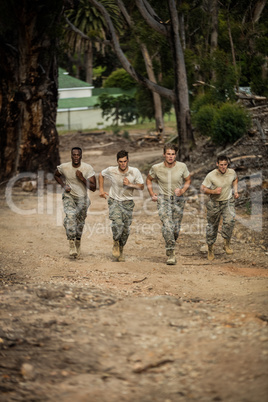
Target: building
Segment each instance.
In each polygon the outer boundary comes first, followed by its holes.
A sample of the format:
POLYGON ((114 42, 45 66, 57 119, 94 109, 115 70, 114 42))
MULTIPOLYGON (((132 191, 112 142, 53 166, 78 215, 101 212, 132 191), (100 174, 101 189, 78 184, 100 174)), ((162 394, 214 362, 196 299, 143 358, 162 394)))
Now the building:
POLYGON ((102 111, 98 106, 98 96, 102 93, 107 93, 114 96, 119 96, 123 94, 130 94, 130 91, 124 91, 118 88, 107 88, 103 89, 99 88, 94 89, 93 86, 74 77, 70 76, 66 70, 59 68, 59 75, 58 104, 56 125, 59 130, 74 130, 95 129, 100 129, 113 124, 112 119, 107 120, 102 118, 102 111))

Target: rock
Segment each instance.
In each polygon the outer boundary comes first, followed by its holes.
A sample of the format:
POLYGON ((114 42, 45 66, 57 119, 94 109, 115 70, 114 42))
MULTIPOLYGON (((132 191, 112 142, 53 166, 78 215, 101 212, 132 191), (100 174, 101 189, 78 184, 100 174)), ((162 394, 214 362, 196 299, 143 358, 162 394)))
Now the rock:
POLYGON ((37 376, 36 375, 34 368, 31 364, 27 363, 24 363, 21 368, 21 374, 25 380, 35 380, 33 379, 37 376))

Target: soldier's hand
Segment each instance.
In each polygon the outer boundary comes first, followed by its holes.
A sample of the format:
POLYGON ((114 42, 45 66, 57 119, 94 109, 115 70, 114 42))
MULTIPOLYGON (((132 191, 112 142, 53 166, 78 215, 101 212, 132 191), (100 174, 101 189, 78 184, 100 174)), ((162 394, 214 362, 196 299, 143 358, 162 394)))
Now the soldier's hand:
POLYGON ((223 188, 219 187, 214 190, 214 194, 221 194, 222 189, 223 188))
POLYGON ((129 186, 130 183, 128 179, 125 177, 123 180, 123 185, 128 186, 129 186))
POLYGON ((176 188, 174 192, 177 197, 178 197, 182 195, 183 195, 182 190, 183 189, 177 188, 176 188))
POLYGON ((237 199, 239 198, 239 193, 237 192, 234 193, 234 198, 237 199))
POLYGON ((84 178, 82 172, 79 170, 77 170, 76 173, 76 177, 80 179, 81 180, 85 179, 84 178))
POLYGON ((158 197, 156 193, 154 193, 151 197, 152 201, 155 202, 157 201, 158 197))
POLYGON ((109 194, 107 192, 101 191, 99 194, 100 197, 106 199, 106 198, 109 194))

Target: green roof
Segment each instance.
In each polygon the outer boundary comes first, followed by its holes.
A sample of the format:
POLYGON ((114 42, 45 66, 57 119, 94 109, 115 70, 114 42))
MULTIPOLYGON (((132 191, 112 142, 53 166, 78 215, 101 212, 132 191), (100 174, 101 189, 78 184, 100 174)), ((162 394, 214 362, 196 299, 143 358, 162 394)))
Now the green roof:
POLYGON ((82 88, 88 87, 87 88, 91 87, 92 89, 92 85, 69 75, 65 69, 59 68, 58 71, 59 89, 82 88))
POLYGON ((95 106, 98 102, 98 97, 96 96, 91 96, 93 97, 75 98, 59 99, 58 102, 58 109, 63 109, 82 108, 89 107, 91 108, 95 106))
POLYGON ((134 96, 135 92, 136 92, 136 88, 133 88, 128 90, 124 90, 120 88, 94 88, 92 91, 92 95, 94 96, 98 96, 104 93, 111 95, 123 95, 134 96))

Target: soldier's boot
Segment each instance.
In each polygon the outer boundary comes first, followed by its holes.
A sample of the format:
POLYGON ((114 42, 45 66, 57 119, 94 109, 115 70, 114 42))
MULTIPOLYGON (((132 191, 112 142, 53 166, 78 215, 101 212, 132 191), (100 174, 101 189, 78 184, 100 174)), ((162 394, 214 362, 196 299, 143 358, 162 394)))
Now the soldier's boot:
POLYGON ((167 250, 166 252, 167 256, 168 254, 167 265, 175 265, 177 261, 176 262, 175 251, 173 250, 167 250))
POLYGON ((120 255, 118 259, 119 262, 125 262, 125 258, 123 252, 123 247, 121 244, 119 248, 120 250, 120 255))
POLYGON ((215 247, 212 245, 208 245, 208 254, 207 256, 208 260, 212 261, 212 259, 213 261, 215 257, 213 248, 215 247))
POLYGON ((77 252, 77 257, 79 257, 81 252, 81 239, 76 239, 75 242, 75 244, 77 252))
POLYGON ((228 254, 233 254, 233 249, 231 249, 230 244, 230 239, 224 239, 224 249, 227 255, 228 254))
POLYGON ((77 251, 75 243, 75 240, 69 240, 69 255, 72 257, 76 258, 77 256, 77 251))
POLYGON ((113 257, 118 258, 120 257, 120 248, 119 241, 114 240, 112 252, 113 257))

